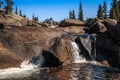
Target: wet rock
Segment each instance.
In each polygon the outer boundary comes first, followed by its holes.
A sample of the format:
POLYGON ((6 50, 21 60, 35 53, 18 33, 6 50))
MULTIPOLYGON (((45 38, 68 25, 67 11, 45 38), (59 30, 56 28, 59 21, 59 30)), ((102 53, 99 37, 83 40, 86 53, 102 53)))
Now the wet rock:
POLYGON ((47 51, 43 50, 42 54, 45 59, 45 64, 44 62, 43 67, 56 67, 62 65, 62 64, 58 58, 52 53, 49 51, 47 51))
POLYGON ((76 60, 75 58, 78 57, 80 59, 77 59, 78 61, 75 61, 75 62, 78 62, 79 61, 83 59, 90 60, 94 60, 95 58, 95 54, 97 53, 94 53, 95 47, 94 48, 95 43, 94 45, 94 40, 92 39, 93 37, 89 35, 85 34, 86 35, 82 34, 84 35, 80 34, 82 35, 71 34, 67 34, 69 35, 64 35, 61 37, 56 38, 51 41, 51 45, 52 45, 50 49, 52 52, 53 50, 53 54, 57 56, 55 57, 59 57, 58 58, 64 65, 67 64, 71 63, 69 62, 74 62, 74 58, 76 60), (78 51, 75 49, 77 48, 73 49, 75 47, 77 47, 78 45, 78 48, 77 49, 79 49, 77 57, 74 53, 73 54, 74 50, 76 52, 78 51), (73 46, 72 44, 72 40, 73 41, 77 46, 73 46), (80 58, 79 57, 80 55, 80 58))

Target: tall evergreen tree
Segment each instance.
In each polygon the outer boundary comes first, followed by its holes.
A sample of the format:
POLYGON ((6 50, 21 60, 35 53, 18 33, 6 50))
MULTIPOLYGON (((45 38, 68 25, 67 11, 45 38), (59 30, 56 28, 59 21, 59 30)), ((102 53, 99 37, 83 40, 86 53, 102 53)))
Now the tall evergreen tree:
POLYGON ((74 10, 72 11, 73 19, 76 19, 75 11, 74 10))
POLYGON ((110 12, 110 19, 112 17, 114 19, 118 19, 120 16, 119 7, 118 0, 113 0, 112 5, 110 12), (113 17, 113 15, 114 15, 114 16, 113 17))
POLYGON ((118 0, 118 5, 119 11, 120 13, 120 0, 118 0))
POLYGON ((79 7, 78 20, 84 21, 83 20, 83 13, 82 4, 81 1, 79 7))
POLYGON ((18 14, 18 9, 16 5, 15 14, 19 15, 18 14))
POLYGON ((103 2, 103 14, 105 20, 107 17, 107 5, 106 0, 103 2))
POLYGON ((14 2, 11 0, 5 0, 5 1, 7 5, 5 6, 6 12, 6 14, 8 14, 12 13, 13 9, 12 7, 13 7, 14 2))
POLYGON ((115 10, 113 6, 110 11, 110 14, 109 15, 111 19, 116 19, 117 17, 115 13, 115 10))
POLYGON ((20 9, 19 14, 19 16, 22 16, 22 11, 20 9))
POLYGON ((72 19, 73 18, 72 13, 72 11, 70 9, 69 15, 69 19, 72 19))
POLYGON ((118 0, 118 4, 119 14, 119 21, 120 19, 120 0, 118 0))
POLYGON ((105 18, 103 16, 103 12, 101 4, 100 4, 98 8, 97 17, 97 18, 101 19, 105 18))

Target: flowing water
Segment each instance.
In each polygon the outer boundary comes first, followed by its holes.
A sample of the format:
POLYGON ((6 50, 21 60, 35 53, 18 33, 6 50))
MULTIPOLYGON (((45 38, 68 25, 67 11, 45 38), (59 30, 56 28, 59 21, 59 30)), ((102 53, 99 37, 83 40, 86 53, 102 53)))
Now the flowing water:
MULTIPOLYGON (((93 47, 94 49, 92 50, 90 42, 90 40, 83 39, 80 40, 84 43, 84 47, 86 47, 92 60, 91 61, 87 61, 85 57, 86 56, 84 56, 80 54, 81 50, 80 51, 79 46, 73 39, 71 42, 71 54, 70 52, 71 60, 71 64, 61 66, 54 68, 48 69, 50 68, 40 68, 40 67, 44 61, 44 59, 42 55, 40 55, 36 58, 39 60, 34 59, 36 60, 32 62, 36 64, 34 65, 28 62, 30 61, 25 61, 22 63, 20 68, 12 68, 8 69, 0 70, 0 80, 120 80, 120 70, 109 67, 104 66, 101 64, 95 61, 96 54, 96 50, 94 45, 93 47)), ((95 41, 92 42, 95 44, 95 41)), ((88 38, 90 39, 90 37, 86 37, 88 38)))
POLYGON ((14 78, 4 79, 0 79, 3 80, 120 80, 120 72, 111 68, 105 67, 97 64, 91 63, 82 63, 78 64, 80 63, 75 64, 77 63, 73 63, 65 66, 61 66, 56 68, 50 69, 43 69, 39 70, 39 72, 34 73, 29 76, 25 77, 25 75, 23 78, 23 76, 20 78, 15 78, 16 75, 14 75, 14 78))

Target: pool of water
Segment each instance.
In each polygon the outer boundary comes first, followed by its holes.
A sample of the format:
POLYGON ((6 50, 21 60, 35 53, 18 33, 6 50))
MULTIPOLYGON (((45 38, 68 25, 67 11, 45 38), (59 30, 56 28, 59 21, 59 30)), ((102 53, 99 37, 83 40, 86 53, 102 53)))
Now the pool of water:
POLYGON ((116 69, 111 68, 100 65, 89 63, 81 63, 79 64, 71 64, 63 66, 60 66, 56 68, 50 69, 42 69, 38 72, 37 73, 33 73, 32 75, 27 77, 21 78, 17 79, 19 78, 5 79, 1 79, 4 80, 120 80, 120 71, 119 71, 116 69))

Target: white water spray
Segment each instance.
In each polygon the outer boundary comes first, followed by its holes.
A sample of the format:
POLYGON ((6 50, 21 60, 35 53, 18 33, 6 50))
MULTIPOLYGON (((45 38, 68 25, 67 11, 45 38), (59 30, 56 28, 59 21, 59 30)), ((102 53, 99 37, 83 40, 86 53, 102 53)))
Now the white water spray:
POLYGON ((71 44, 71 53, 72 61, 75 63, 83 63, 88 62, 84 59, 86 58, 81 57, 83 56, 79 54, 80 52, 80 50, 77 44, 75 43, 77 42, 72 41, 71 44))
POLYGON ((0 72, 0 79, 7 79, 16 78, 20 78, 24 77, 29 76, 34 73, 38 71, 39 71, 39 70, 38 66, 31 64, 29 64, 29 61, 23 61, 23 63, 22 63, 20 68, 15 68, 1 69, 0 72))

